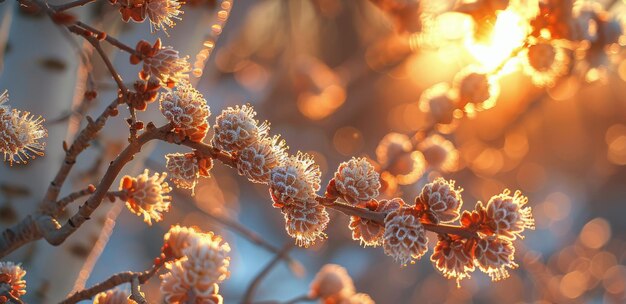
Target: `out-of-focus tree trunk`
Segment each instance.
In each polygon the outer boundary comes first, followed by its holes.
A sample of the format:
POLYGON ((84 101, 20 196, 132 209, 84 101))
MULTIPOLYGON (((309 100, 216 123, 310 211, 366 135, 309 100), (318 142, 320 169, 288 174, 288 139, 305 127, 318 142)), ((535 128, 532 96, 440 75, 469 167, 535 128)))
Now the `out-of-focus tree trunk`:
MULTIPOLYGON (((12 215, 3 218, 3 226, 7 226, 17 220, 36 210, 64 155, 61 144, 66 135, 67 127, 65 123, 53 124, 51 121, 64 115, 70 109, 75 91, 78 63, 75 45, 69 43, 67 35, 43 14, 36 15, 25 13, 15 2, 7 1, 3 5, 12 9, 13 17, 11 21, 8 39, 5 51, 3 72, 0 78, 0 90, 9 89, 11 107, 25 111, 29 111, 36 115, 41 115, 47 119, 45 126, 48 130, 46 153, 45 157, 39 157, 26 165, 15 165, 11 167, 7 164, 0 165, 1 205, 5 214, 12 215)), ((38 242, 28 245, 12 254, 6 259, 21 262, 28 272, 27 276, 29 293, 25 300, 32 303, 50 303, 49 295, 55 294, 71 283, 71 278, 49 271, 53 266, 70 272, 74 267, 67 265, 65 257, 72 259, 73 255, 68 253, 66 248, 54 248, 44 242, 38 242), (61 254, 52 254, 55 250, 64 252, 61 254)))

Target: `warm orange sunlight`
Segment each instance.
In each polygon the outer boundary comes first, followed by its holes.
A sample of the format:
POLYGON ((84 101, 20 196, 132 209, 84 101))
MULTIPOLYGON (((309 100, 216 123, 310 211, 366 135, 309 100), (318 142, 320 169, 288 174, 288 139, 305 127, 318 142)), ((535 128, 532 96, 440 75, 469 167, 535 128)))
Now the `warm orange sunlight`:
POLYGON ((512 52, 523 45, 528 32, 528 26, 524 18, 512 10, 508 9, 499 13, 491 36, 484 42, 477 42, 475 38, 471 34, 465 41, 465 46, 470 53, 486 70, 490 71, 498 68, 501 64, 505 63, 505 66, 500 70, 500 75, 509 73, 515 70, 517 59, 513 58, 506 63, 512 52))

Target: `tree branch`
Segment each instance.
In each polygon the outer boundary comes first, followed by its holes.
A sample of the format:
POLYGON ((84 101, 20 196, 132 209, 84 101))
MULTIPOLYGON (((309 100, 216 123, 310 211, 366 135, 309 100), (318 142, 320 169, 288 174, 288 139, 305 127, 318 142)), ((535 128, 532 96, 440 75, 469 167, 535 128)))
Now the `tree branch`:
POLYGON ((156 274, 163 264, 159 264, 154 266, 150 269, 143 272, 133 272, 129 271, 118 273, 99 283, 89 288, 74 293, 59 304, 71 304, 92 298, 99 293, 113 288, 121 284, 130 283, 135 279, 137 280, 139 284, 143 284, 156 274))
POLYGON ((242 303, 245 304, 251 304, 254 294, 262 281, 269 273, 278 263, 293 247, 292 243, 288 243, 288 244, 284 246, 282 250, 277 254, 274 257, 256 276, 251 282, 246 291, 243 298, 242 303))
POLYGON ((95 0, 78 0, 71 2, 67 3, 58 5, 51 5, 51 8, 58 12, 60 12, 71 9, 76 7, 83 6, 90 3, 97 1, 95 0))

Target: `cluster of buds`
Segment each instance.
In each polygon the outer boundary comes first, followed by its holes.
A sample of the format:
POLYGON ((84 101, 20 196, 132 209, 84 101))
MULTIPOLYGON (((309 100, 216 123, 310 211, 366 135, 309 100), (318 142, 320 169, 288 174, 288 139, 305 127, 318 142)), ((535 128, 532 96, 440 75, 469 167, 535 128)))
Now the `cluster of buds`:
POLYGON ((157 98, 159 89, 161 88, 161 84, 156 78, 151 78, 147 80, 141 79, 136 81, 133 85, 134 91, 130 92, 127 97, 128 102, 129 106, 139 111, 145 111, 150 103, 154 102, 157 98))
POLYGON ((135 46, 136 54, 130 55, 130 63, 134 65, 143 61, 143 66, 142 70, 139 74, 140 78, 146 80, 152 78, 157 79, 164 86, 171 88, 179 82, 188 79, 188 74, 191 69, 187 57, 180 57, 179 52, 175 50, 170 46, 162 46, 161 40, 157 39, 153 45, 146 41, 142 40, 135 46))
POLYGON ((164 237, 163 255, 166 262, 165 266, 168 272, 161 276, 161 289, 166 303, 202 303, 219 304, 223 303, 223 299, 219 292, 219 284, 230 276, 228 269, 230 262, 230 246, 219 236, 211 232, 201 232, 194 228, 182 227, 177 225, 171 227, 169 231, 164 237))
POLYGON ((129 210, 139 216, 142 216, 144 221, 150 226, 153 221, 158 222, 163 219, 163 213, 170 210, 171 196, 168 195, 171 190, 167 182, 164 181, 168 173, 149 175, 149 170, 146 169, 144 172, 136 177, 132 177, 127 175, 121 179, 119 190, 123 193, 122 198, 126 201, 126 205, 129 210))
POLYGON ((124 22, 128 22, 131 20, 138 23, 144 22, 147 17, 150 21, 151 29, 153 29, 166 31, 167 27, 173 27, 175 24, 174 19, 180 19, 179 15, 182 15, 181 7, 182 3, 176 0, 124 0, 120 1, 114 0, 109 0, 114 4, 119 5, 119 10, 124 22))
POLYGON ((45 145, 41 140, 48 135, 43 126, 44 119, 39 116, 33 116, 29 112, 12 109, 5 103, 8 101, 8 92, 6 91, 0 94, 0 151, 4 156, 4 160, 11 164, 16 163, 24 164, 30 159, 36 156, 42 156, 45 145))
POLYGON ((462 189, 456 187, 454 181, 438 178, 424 186, 420 194, 415 199, 414 205, 407 204, 400 198, 389 200, 374 200, 358 203, 357 207, 385 215, 383 224, 371 218, 363 218, 359 216, 352 216, 349 226, 352 231, 353 239, 366 246, 383 246, 385 253, 404 265, 421 258, 428 250, 427 230, 438 233, 438 240, 431 258, 435 266, 445 277, 456 279, 457 283, 477 268, 488 274, 494 281, 508 277, 508 269, 515 268, 514 256, 515 248, 511 242, 520 236, 527 229, 535 229, 530 207, 526 207, 527 199, 518 191, 512 195, 508 190, 491 198, 487 204, 477 203, 474 211, 465 211, 461 216, 462 199, 461 195, 462 189), (457 221, 461 222, 459 226, 446 226, 457 221), (439 228, 453 228, 448 230, 439 228))
POLYGON ((345 268, 335 264, 326 264, 317 273, 310 286, 310 290, 308 295, 310 299, 319 299, 321 303, 335 303, 358 304, 373 304, 375 303, 370 296, 364 293, 356 293, 355 287, 352 279, 345 268))

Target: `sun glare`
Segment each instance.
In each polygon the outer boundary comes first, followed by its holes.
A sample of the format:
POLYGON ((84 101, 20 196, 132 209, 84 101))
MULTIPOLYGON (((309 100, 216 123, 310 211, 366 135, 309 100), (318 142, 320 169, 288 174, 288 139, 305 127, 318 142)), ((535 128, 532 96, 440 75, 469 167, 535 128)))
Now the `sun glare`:
MULTIPOLYGON (((465 46, 470 53, 486 70, 490 71, 496 69, 507 60, 513 51, 523 45, 528 31, 528 27, 526 22, 522 16, 512 10, 506 10, 499 13, 492 32, 489 38, 484 42, 477 42, 473 36, 469 36, 465 42, 465 46)), ((514 71, 517 59, 513 58, 506 63, 498 74, 506 74, 514 71)))

